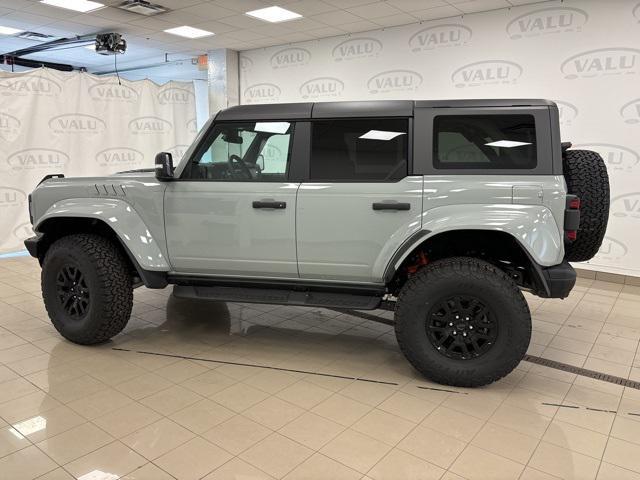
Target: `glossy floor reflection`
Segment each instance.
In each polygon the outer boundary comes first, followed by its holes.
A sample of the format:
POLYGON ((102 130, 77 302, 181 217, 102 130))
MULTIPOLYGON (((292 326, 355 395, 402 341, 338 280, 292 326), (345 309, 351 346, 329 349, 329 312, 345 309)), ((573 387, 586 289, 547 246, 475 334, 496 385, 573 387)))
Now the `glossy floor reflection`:
MULTIPOLYGON (((0 479, 162 480, 167 479, 470 479, 640 479, 640 391, 524 362, 515 372, 493 386, 472 390, 443 388, 418 377, 400 354, 390 325, 324 309, 188 301, 171 297, 171 291, 136 290, 133 317, 124 333, 100 347, 81 347, 62 340, 48 322, 39 294, 39 267, 31 258, 0 260, 0 479)), ((640 332, 640 287, 581 280, 571 297, 564 301, 528 298, 535 321, 530 354, 640 381, 640 358, 636 357, 640 332)), ((390 312, 373 312, 389 320, 390 312)))

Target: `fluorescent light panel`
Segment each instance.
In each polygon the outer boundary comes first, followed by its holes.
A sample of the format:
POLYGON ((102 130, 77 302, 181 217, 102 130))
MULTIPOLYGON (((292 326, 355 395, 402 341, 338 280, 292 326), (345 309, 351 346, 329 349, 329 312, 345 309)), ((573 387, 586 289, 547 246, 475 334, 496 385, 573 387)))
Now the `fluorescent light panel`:
POLYGON ((366 133, 360 136, 359 139, 376 140, 382 140, 387 141, 397 137, 406 133, 402 132, 386 131, 375 130, 371 130, 366 133))
POLYGON ((104 7, 105 5, 101 3, 93 1, 87 0, 41 0, 41 3, 56 7, 63 8, 80 12, 84 13, 99 9, 104 7))
POLYGON ((188 26, 182 26, 173 28, 164 30, 164 32, 179 36, 193 39, 198 38, 214 35, 215 33, 204 30, 188 26))
POLYGON ((272 6, 247 12, 245 14, 261 20, 274 23, 297 19, 302 17, 302 15, 277 6, 272 6))
POLYGON ((516 147, 527 145, 532 145, 530 144, 532 143, 507 140, 499 140, 501 141, 496 141, 484 144, 487 146, 507 148, 511 148, 516 147))
POLYGON ((21 32, 25 30, 23 30, 12 28, 13 27, 0 26, 0 34, 3 35, 13 35, 21 32))

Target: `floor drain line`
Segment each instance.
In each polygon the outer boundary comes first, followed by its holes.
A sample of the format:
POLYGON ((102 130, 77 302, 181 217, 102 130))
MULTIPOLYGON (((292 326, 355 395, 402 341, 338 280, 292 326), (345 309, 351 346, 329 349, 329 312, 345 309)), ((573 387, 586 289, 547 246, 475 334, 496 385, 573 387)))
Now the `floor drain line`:
MULTIPOLYGON (((546 402, 541 402, 542 405, 560 407, 564 408, 577 409, 583 409, 596 412, 607 413, 617 414, 620 413, 616 410, 603 409, 590 407, 584 407, 573 405, 569 405, 561 404, 546 402)), ((627 412, 628 415, 635 416, 640 416, 640 413, 631 412, 627 412)))
POLYGON ((443 392, 450 393, 467 395, 469 393, 467 392, 463 392, 446 389, 440 388, 431 387, 423 386, 418 386, 416 387, 420 389, 429 390, 443 392))
POLYGON ((574 366, 568 364, 531 355, 525 355, 523 360, 531 363, 551 368, 602 381, 635 389, 640 390, 640 382, 634 381, 620 377, 611 375, 596 371, 574 366))
POLYGON ((363 382, 397 386, 399 383, 376 380, 362 377, 354 377, 318 372, 313 372, 309 371, 264 365, 227 361, 180 355, 129 349, 114 347, 111 350, 165 357, 222 364, 248 367, 272 370, 295 373, 299 373, 327 377, 351 380, 363 382))

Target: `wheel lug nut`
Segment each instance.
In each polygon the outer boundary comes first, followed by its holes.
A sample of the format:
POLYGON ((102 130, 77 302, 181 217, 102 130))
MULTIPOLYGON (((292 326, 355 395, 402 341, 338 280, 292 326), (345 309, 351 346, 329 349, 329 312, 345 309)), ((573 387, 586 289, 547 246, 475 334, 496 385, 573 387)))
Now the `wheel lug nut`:
POLYGON ((470 324, 469 329, 472 330, 473 328, 472 324, 471 326, 470 324))
POLYGON ((452 333, 453 335, 457 335, 457 331, 454 330, 452 333))
POLYGON ((463 332, 463 337, 466 337, 467 335, 467 333, 465 332, 463 332))
POLYGON ((465 320, 469 321, 470 319, 470 317, 466 317, 465 320))
POLYGON ((453 322, 451 322, 450 321, 449 326, 453 326, 453 322))

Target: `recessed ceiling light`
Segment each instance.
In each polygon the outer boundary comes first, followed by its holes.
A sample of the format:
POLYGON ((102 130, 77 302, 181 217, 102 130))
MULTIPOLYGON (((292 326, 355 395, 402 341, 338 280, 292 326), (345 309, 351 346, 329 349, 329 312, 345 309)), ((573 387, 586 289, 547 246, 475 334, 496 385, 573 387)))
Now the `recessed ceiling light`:
POLYGON ((0 26, 0 34, 3 35, 13 35, 22 32, 23 30, 12 28, 13 27, 0 26))
POLYGON ((302 17, 302 15, 277 6, 269 7, 246 12, 247 15, 266 21, 274 23, 297 19, 302 17))
POLYGON ((360 136, 359 139, 378 140, 382 140, 387 141, 392 139, 398 136, 406 134, 403 132, 385 131, 375 130, 371 130, 366 133, 360 136))
POLYGON ((523 142, 507 140, 499 140, 501 141, 496 141, 484 144, 487 146, 499 147, 506 148, 511 148, 520 146, 531 145, 531 143, 527 142, 523 142))
POLYGON ((105 5, 101 3, 93 1, 87 0, 40 0, 41 3, 56 7, 68 9, 84 13, 99 9, 104 7, 105 5))
POLYGON ((164 30, 164 32, 188 38, 199 38, 213 35, 215 33, 204 30, 188 26, 181 26, 173 28, 164 30))

